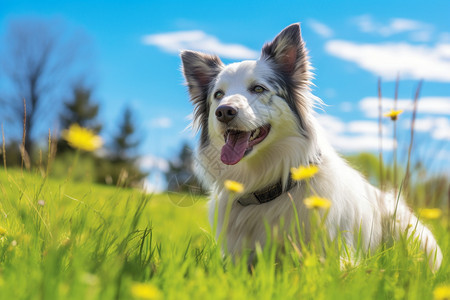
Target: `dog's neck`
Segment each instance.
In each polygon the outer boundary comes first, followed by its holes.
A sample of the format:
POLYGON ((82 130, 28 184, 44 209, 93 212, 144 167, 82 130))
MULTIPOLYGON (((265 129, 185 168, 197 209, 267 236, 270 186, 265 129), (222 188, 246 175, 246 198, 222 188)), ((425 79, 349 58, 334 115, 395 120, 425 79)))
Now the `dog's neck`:
MULTIPOLYGON (((300 182, 292 180, 292 173, 289 173, 288 180, 284 187, 281 179, 276 183, 265 187, 261 189, 243 196, 237 199, 237 202, 243 206, 264 204, 270 202, 274 200, 283 194, 288 192, 300 182)), ((311 162, 310 161, 310 165, 319 165, 321 161, 321 155, 320 151, 317 155, 317 161, 311 162)))
POLYGON ((268 186, 262 189, 246 195, 237 199, 237 202, 243 206, 253 205, 257 205, 267 203, 277 198, 284 193, 292 189, 297 183, 297 182, 293 180, 290 175, 287 184, 284 188, 283 186, 281 178, 276 184, 268 186))

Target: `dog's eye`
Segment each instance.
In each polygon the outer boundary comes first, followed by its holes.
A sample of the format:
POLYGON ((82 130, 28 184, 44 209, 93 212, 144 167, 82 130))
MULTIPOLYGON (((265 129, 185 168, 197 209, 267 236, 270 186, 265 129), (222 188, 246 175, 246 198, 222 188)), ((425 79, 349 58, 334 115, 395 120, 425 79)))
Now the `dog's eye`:
POLYGON ((266 89, 263 87, 259 85, 257 85, 252 88, 252 92, 260 94, 261 93, 263 93, 266 89))
POLYGON ((215 92, 214 97, 215 99, 219 100, 223 98, 224 96, 224 92, 223 92, 219 90, 215 92))

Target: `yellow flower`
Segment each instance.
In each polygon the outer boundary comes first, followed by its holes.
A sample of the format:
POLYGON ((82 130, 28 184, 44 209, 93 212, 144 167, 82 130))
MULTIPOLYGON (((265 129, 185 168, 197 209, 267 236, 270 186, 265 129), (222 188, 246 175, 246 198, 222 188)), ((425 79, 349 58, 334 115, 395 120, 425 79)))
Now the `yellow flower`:
POLYGON ((331 201, 325 198, 319 197, 314 195, 304 199, 304 203, 307 208, 312 209, 322 208, 327 209, 331 207, 331 201))
POLYGON ((390 117, 392 121, 396 121, 398 117, 402 112, 403 114, 403 110, 395 110, 391 109, 391 111, 384 114, 383 115, 383 116, 388 117, 390 117))
POLYGON ((419 213, 422 218, 429 219, 436 219, 440 218, 442 214, 442 210, 438 208, 424 209, 426 208, 422 209, 421 209, 419 213))
POLYGON ((446 285, 448 286, 442 286, 438 287, 433 291, 434 299, 437 300, 441 300, 450 299, 450 285, 446 285))
POLYGON ((68 142, 71 147, 79 149, 86 151, 93 151, 101 147, 103 143, 101 137, 95 135, 93 131, 86 128, 81 127, 77 124, 72 124, 69 129, 62 132, 62 137, 68 142))
POLYGON ((160 290, 158 288, 151 284, 145 283, 133 283, 131 287, 131 293, 133 297, 140 299, 161 299, 162 297, 160 290))
POLYGON ((225 180, 224 184, 226 189, 229 191, 236 193, 242 193, 243 189, 244 191, 244 186, 240 183, 235 181, 229 180, 225 180))
POLYGON ((7 231, 5 228, 0 226, 0 236, 5 235, 6 235, 7 231))
POLYGON ((292 179, 298 181, 310 178, 314 176, 319 170, 319 169, 317 166, 313 165, 309 166, 300 166, 297 168, 291 168, 291 173, 292 179))

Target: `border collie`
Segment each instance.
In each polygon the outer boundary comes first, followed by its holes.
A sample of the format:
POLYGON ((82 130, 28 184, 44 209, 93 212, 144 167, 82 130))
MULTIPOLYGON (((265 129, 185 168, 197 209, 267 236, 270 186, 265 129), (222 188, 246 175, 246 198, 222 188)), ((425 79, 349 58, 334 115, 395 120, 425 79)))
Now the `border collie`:
POLYGON ((442 259, 442 253, 430 230, 421 223, 402 200, 398 201, 393 193, 384 192, 372 186, 343 160, 329 144, 313 113, 313 108, 322 101, 310 93, 312 73, 299 24, 293 24, 284 29, 273 41, 264 45, 259 59, 224 65, 217 56, 187 50, 181 52, 182 68, 189 89, 190 99, 194 106, 194 116, 193 127, 200 131, 200 137, 196 160, 195 172, 206 189, 210 191, 209 213, 211 224, 217 219, 217 237, 224 231, 227 251, 234 256, 239 256, 245 250, 254 250, 257 244, 264 245, 267 237, 266 226, 275 230, 292 230, 296 214, 306 228, 302 238, 307 242, 309 238, 308 225, 311 211, 305 207, 304 198, 310 195, 311 190, 332 202, 325 221, 329 239, 334 239, 341 236, 350 248, 357 249, 358 239, 365 251, 375 250, 382 242, 397 238, 406 231, 419 239, 421 248, 428 255, 430 268, 434 271, 439 269, 442 259), (290 173, 291 167, 316 165, 320 170, 307 184, 293 181, 290 173), (233 180, 243 184, 244 190, 240 195, 229 191, 224 187, 225 180, 233 180), (226 214, 229 218, 228 222, 224 222, 226 214))

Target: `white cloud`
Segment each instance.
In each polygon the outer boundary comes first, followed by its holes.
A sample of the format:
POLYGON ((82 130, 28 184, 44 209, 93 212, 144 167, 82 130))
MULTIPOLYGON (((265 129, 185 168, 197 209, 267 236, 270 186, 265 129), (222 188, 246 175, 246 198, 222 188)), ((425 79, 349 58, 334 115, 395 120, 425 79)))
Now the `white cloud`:
POLYGON ((335 98, 337 95, 337 91, 333 88, 325 88, 323 92, 324 92, 324 96, 329 99, 330 98, 335 98))
MULTIPOLYGON (((317 114, 316 117, 319 123, 323 128, 328 140, 338 151, 347 152, 374 151, 379 151, 380 144, 379 133, 379 125, 377 121, 361 120, 346 122, 337 117, 324 114, 317 114)), ((415 128, 416 132, 428 133, 431 138, 436 141, 450 141, 450 119, 445 117, 429 117, 427 118, 420 118, 416 119, 415 128)), ((383 137, 381 141, 382 150, 391 151, 397 145, 392 136, 392 131, 389 126, 382 125, 382 129, 383 137)), ((411 120, 403 119, 402 124, 400 129, 409 130, 411 120)), ((369 106, 372 107, 374 101, 370 100, 369 106)), ((377 111, 377 100, 376 105, 372 110, 377 111)), ((398 105, 408 108, 404 104, 398 105)), ((391 98, 387 100, 393 101, 391 98)), ((404 99, 402 103, 406 103, 404 99)), ((450 109, 447 113, 450 114, 450 109)))
POLYGON ((440 33, 439 37, 439 41, 442 43, 449 43, 450 41, 450 32, 442 32, 444 33, 440 33))
POLYGON ((444 58, 450 59, 450 43, 446 43, 448 44, 439 44, 436 50, 437 54, 444 58))
MULTIPOLYGON (((435 119, 436 118, 425 118, 421 119, 416 119, 415 122, 414 126, 414 130, 418 132, 425 132, 432 131, 430 130, 434 127, 435 119)), ((404 124, 404 128, 406 129, 410 129, 411 128, 411 124, 410 120, 405 120, 404 124)))
POLYGON ((353 104, 350 102, 341 102, 339 108, 340 106, 341 111, 346 112, 351 112, 353 109, 353 104))
POLYGON ((330 115, 322 114, 317 114, 316 117, 319 123, 325 130, 327 132, 334 134, 339 134, 344 132, 346 128, 346 124, 343 121, 336 117, 330 115))
MULTIPOLYGON (((353 133, 365 134, 369 135, 373 135, 377 136, 379 133, 379 126, 378 122, 372 121, 367 121, 363 120, 365 121, 354 121, 350 122, 347 124, 347 128, 348 132, 353 133)), ((388 128, 386 126, 382 125, 382 132, 384 133, 388 132, 388 128)))
MULTIPOLYGON (((319 123, 325 130, 325 131, 334 135, 339 134, 356 134, 371 135, 378 136, 379 130, 379 125, 377 121, 363 120, 359 120, 347 122, 347 123, 338 118, 334 116, 323 114, 317 114, 316 117, 319 123)), ((382 130, 384 134, 390 131, 386 126, 382 125, 382 130)))
MULTIPOLYGON (((443 117, 426 117, 424 118, 419 118, 415 120, 414 128, 415 132, 428 133, 433 139, 438 140, 450 141, 450 119, 443 117)), ((403 129, 411 129, 411 120, 404 120, 403 125, 403 129)))
POLYGON ((450 120, 445 118, 440 118, 435 120, 435 126, 431 134, 434 139, 439 140, 446 140, 450 141, 450 120))
POLYGON ((387 80, 394 80, 399 73, 401 79, 422 79, 430 81, 445 82, 450 82, 450 61, 449 52, 450 44, 439 44, 434 47, 422 45, 413 45, 406 43, 365 44, 357 44, 353 42, 341 40, 332 40, 326 43, 325 48, 328 53, 342 59, 356 63, 359 67, 387 80))
MULTIPOLYGON (((378 151, 380 146, 378 132, 378 123, 373 121, 353 121, 346 123, 334 116, 319 114, 316 117, 321 125, 323 127, 329 141, 338 151, 348 152, 369 151, 378 151)), ((391 150, 394 146, 394 142, 392 138, 385 136, 382 139, 382 148, 385 150, 391 150)), ((389 131, 383 125, 383 134, 389 131)))
POLYGON ((423 28, 428 25, 421 22, 416 21, 407 19, 397 18, 395 18, 391 20, 391 21, 387 26, 380 28, 381 32, 386 35, 391 35, 403 32, 410 31, 419 30, 423 28))
POLYGON ((172 125, 172 121, 170 118, 166 117, 162 117, 154 119, 153 119, 149 121, 149 126, 152 128, 170 128, 172 125))
MULTIPOLYGON (((345 135, 341 135, 330 137, 331 144, 339 151, 348 152, 373 151, 379 150, 380 145, 380 141, 379 137, 374 135, 368 134, 362 134, 364 135, 351 136, 345 135)), ((384 137, 382 140, 382 150, 392 150, 394 146, 394 142, 392 138, 384 137)))
POLYGON ((390 20, 388 24, 384 24, 374 21, 370 15, 365 15, 355 18, 354 20, 360 31, 367 33, 374 33, 386 37, 401 33, 410 32, 414 33, 421 32, 422 36, 422 42, 425 37, 427 42, 431 38, 432 26, 428 24, 422 22, 409 19, 399 18, 394 18, 390 20))
POLYGON ((369 15, 361 15, 363 16, 356 17, 354 20, 360 31, 365 32, 367 33, 376 31, 377 26, 375 25, 373 20, 371 16, 369 15))
MULTIPOLYGON (((426 118, 420 118, 415 120, 414 130, 417 132, 422 132, 429 133, 432 138, 436 140, 441 140, 450 141, 450 119, 443 117, 437 117, 439 118, 431 117, 426 118)), ((405 120, 403 127, 408 130, 411 126, 410 120, 405 120)))
POLYGON ((158 157, 151 155, 145 155, 147 156, 143 156, 139 159, 138 163, 141 168, 145 170, 157 170, 162 172, 166 172, 169 168, 169 163, 166 159, 158 157))
MULTIPOLYGON (((417 109, 418 113, 428 114, 443 115, 450 115, 450 97, 424 97, 418 99, 418 105, 417 109)), ((362 99, 359 103, 359 107, 367 117, 373 118, 378 117, 378 98, 374 97, 367 97, 362 99)), ((414 107, 413 100, 405 99, 398 99, 397 104, 397 109, 401 109, 405 111, 412 111, 414 107)), ((394 99, 390 98, 382 98, 382 107, 383 113, 388 111, 394 107, 394 99)))
POLYGON ((430 31, 425 30, 421 30, 419 31, 415 31, 410 33, 410 39, 415 42, 429 42, 432 38, 432 32, 430 31))
POLYGON ((147 45, 151 45, 156 46, 167 52, 178 54, 182 50, 186 49, 207 52, 231 59, 254 59, 258 57, 260 53, 242 45, 236 44, 226 44, 222 42, 217 38, 199 30, 193 31, 182 31, 147 35, 142 38, 142 42, 147 45))
POLYGON ((325 38, 329 38, 333 36, 333 31, 331 28, 324 24, 316 20, 312 19, 311 19, 307 21, 308 26, 316 33, 321 36, 325 38))

